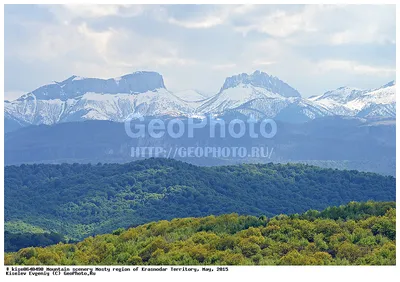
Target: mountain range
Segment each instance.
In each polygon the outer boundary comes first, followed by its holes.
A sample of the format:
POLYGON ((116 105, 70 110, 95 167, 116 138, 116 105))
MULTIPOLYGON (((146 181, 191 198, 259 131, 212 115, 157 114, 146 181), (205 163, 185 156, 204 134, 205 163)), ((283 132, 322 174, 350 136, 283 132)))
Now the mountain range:
POLYGON ((67 122, 90 120, 107 120, 117 122, 123 122, 130 114, 139 113, 144 116, 201 117, 210 114, 221 116, 228 115, 232 116, 239 115, 274 118, 278 120, 296 123, 322 117, 339 115, 370 119, 385 118, 395 119, 395 81, 391 82, 375 89, 363 90, 347 87, 342 87, 311 98, 304 98, 297 90, 278 78, 259 71, 249 74, 243 73, 226 78, 219 92, 209 97, 195 90, 188 90, 176 92, 169 91, 166 87, 162 76, 155 72, 139 71, 116 78, 104 79, 79 77, 74 75, 64 81, 51 83, 26 94, 13 101, 5 101, 5 132, 29 125, 52 124, 67 122))
MULTIPOLYGON (((250 150, 253 146, 267 148, 269 157, 247 156, 243 158, 232 157, 228 158, 210 156, 206 157, 174 157, 190 163, 209 166, 241 163, 290 162, 313 164, 322 167, 376 172, 381 174, 395 175, 396 131, 395 121, 370 121, 365 119, 334 116, 330 116, 312 120, 305 123, 292 124, 287 122, 277 121, 278 130, 276 136, 270 139, 260 138, 251 138, 247 133, 241 138, 234 138, 228 135, 223 138, 209 138, 210 126, 196 130, 196 138, 189 138, 185 135, 180 138, 172 138, 167 134, 160 138, 153 138, 147 134, 142 138, 130 138, 126 133, 123 123, 107 121, 91 120, 80 122, 68 122, 52 125, 28 126, 15 131, 6 133, 4 139, 4 160, 6 165, 34 163, 125 163, 139 158, 131 156, 131 147, 162 147, 166 149, 181 147, 244 147, 250 150)), ((150 117, 139 123, 147 127, 152 118, 150 117)), ((181 122, 188 123, 187 119, 181 118, 181 122)))

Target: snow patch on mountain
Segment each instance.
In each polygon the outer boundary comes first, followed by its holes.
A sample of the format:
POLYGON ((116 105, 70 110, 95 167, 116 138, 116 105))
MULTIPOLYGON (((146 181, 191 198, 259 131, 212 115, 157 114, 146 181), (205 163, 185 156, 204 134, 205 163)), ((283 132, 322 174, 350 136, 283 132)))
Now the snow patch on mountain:
POLYGON ((268 75, 268 74, 257 70, 253 73, 249 75, 249 74, 244 73, 236 75, 226 78, 226 79, 220 91, 221 92, 225 90, 230 88, 234 88, 240 85, 250 85, 254 87, 262 88, 268 91, 279 95, 285 97, 301 97, 300 93, 295 89, 290 86, 276 77, 268 75))
POLYGON ((265 89, 260 87, 256 87, 252 85, 240 83, 240 84, 234 87, 230 87, 223 90, 216 95, 206 100, 205 103, 198 108, 198 111, 204 113, 220 113, 226 110, 232 109, 240 106, 250 101, 257 99, 273 98, 276 99, 285 99, 281 96, 279 94, 273 93, 265 89))
POLYGON ((195 90, 178 91, 174 93, 166 89, 162 76, 154 72, 136 72, 115 78, 103 79, 72 76, 61 82, 55 82, 41 87, 20 97, 13 101, 5 101, 5 116, 13 125, 18 124, 22 126, 30 124, 53 124, 63 122, 87 120, 107 120, 121 122, 132 114, 140 114, 144 116, 161 116, 190 117, 202 118, 210 114, 214 116, 234 115, 256 116, 260 118, 277 118, 291 122, 304 121, 321 117, 338 115, 343 116, 366 118, 394 118, 396 113, 395 104, 395 81, 391 82, 379 88, 371 90, 363 90, 347 87, 343 87, 306 99, 302 98, 296 90, 277 78, 256 70, 253 74, 239 74, 226 79, 220 91, 215 95, 208 97, 195 90))
POLYGON ((77 76, 73 76, 72 82, 73 81, 82 80, 87 79, 85 77, 77 76))
POLYGON ((116 94, 120 93, 135 94, 142 93, 148 91, 154 91, 165 88, 164 82, 162 76, 155 72, 135 72, 115 79, 113 78, 107 79, 87 78, 76 76, 72 76, 61 82, 55 82, 41 87, 33 91, 32 94, 38 99, 43 100, 58 99, 65 100, 73 98, 77 98, 89 92, 99 93, 116 94))
POLYGON ((314 101, 322 101, 326 100, 335 101, 339 103, 344 103, 353 99, 357 97, 363 93, 365 91, 355 88, 353 88, 345 86, 339 88, 335 90, 329 91, 319 96, 311 98, 314 101))
POLYGON ((367 106, 373 104, 377 104, 386 105, 395 103, 395 91, 396 93, 395 84, 388 86, 384 86, 380 88, 366 92, 345 104, 348 107, 353 109, 360 110, 367 106))
POLYGON ((139 113, 144 116, 155 115, 165 115, 178 116, 194 112, 194 106, 180 99, 166 89, 161 75, 153 72, 137 72, 114 79, 101 79, 72 76, 64 81, 46 85, 24 95, 16 100, 5 103, 5 113, 24 124, 51 124, 70 121, 77 121, 89 119, 108 120, 120 122, 125 120, 130 114, 139 113))
POLYGON ((396 95, 395 82, 392 81, 379 88, 370 90, 363 90, 346 87, 342 87, 332 91, 327 92, 322 95, 309 98, 309 100, 314 102, 326 109, 337 115, 348 116, 355 116, 372 118, 375 117, 395 117, 395 111, 396 95))

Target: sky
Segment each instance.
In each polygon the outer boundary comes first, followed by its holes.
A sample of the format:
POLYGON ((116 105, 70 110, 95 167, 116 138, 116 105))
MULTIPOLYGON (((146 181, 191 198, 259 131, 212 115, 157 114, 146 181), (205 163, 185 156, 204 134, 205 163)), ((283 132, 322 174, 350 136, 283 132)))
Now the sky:
POLYGON ((298 90, 304 98, 344 86, 349 86, 364 89, 376 88, 395 79, 395 5, 5 5, 5 99, 12 99, 53 81, 61 81, 73 75, 88 77, 111 78, 142 70, 156 71, 163 75, 166 88, 172 91, 194 89, 209 95, 216 94, 223 84, 226 77, 241 73, 251 73, 258 69, 279 78, 298 90))

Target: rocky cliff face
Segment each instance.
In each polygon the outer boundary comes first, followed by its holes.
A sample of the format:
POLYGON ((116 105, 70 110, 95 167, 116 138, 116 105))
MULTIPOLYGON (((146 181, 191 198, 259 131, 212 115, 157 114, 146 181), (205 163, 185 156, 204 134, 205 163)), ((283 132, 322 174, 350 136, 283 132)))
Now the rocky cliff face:
POLYGON ((302 97, 298 91, 276 77, 268 75, 267 73, 261 72, 257 70, 253 73, 249 75, 249 74, 244 73, 226 78, 226 79, 221 89, 221 92, 227 89, 236 87, 241 84, 247 85, 251 85, 255 87, 259 87, 264 89, 272 93, 278 94, 284 97, 302 97))

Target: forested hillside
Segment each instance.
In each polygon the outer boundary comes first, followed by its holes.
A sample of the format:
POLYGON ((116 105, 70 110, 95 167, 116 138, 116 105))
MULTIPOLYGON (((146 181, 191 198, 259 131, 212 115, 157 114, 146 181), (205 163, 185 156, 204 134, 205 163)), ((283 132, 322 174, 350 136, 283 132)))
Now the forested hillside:
POLYGON ((22 248, 33 246, 46 246, 56 244, 60 242, 67 242, 65 238, 61 235, 53 232, 45 232, 33 233, 29 232, 19 233, 20 232, 14 233, 7 231, 4 234, 4 251, 7 252, 13 251, 17 251, 22 248))
POLYGON ((126 230, 119 229, 110 234, 89 237, 76 244, 60 244, 42 248, 27 248, 14 253, 5 254, 5 265, 19 264, 26 265, 135 265, 139 264, 160 265, 357 265, 395 265, 396 252, 395 237, 395 202, 376 202, 358 203, 352 202, 345 206, 328 208, 322 212, 311 210, 303 214, 279 215, 272 218, 248 216, 233 214, 200 218, 187 218, 153 222, 126 230))
POLYGON ((216 167, 200 167, 169 159, 150 159, 126 164, 76 164, 48 165, 40 164, 5 167, 5 230, 13 233, 26 232, 35 228, 64 235, 69 239, 81 239, 90 235, 110 232, 116 228, 134 226, 152 221, 182 217, 214 215, 234 213, 258 216, 262 215, 271 216, 283 213, 287 214, 300 213, 310 209, 321 210, 329 206, 345 204, 351 201, 395 201, 395 178, 355 171, 342 171, 298 164, 252 164, 216 167))

